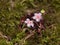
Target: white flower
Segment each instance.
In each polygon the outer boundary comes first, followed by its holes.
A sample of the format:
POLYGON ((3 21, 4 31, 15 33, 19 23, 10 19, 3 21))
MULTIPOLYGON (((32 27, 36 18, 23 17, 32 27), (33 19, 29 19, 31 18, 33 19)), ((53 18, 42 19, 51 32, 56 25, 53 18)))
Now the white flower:
POLYGON ((42 14, 40 13, 35 13, 33 17, 32 18, 36 20, 38 23, 42 18, 42 14))
POLYGON ((27 27, 32 27, 30 26, 34 27, 34 24, 32 20, 31 22, 31 20, 27 18, 25 22, 27 25, 27 27))

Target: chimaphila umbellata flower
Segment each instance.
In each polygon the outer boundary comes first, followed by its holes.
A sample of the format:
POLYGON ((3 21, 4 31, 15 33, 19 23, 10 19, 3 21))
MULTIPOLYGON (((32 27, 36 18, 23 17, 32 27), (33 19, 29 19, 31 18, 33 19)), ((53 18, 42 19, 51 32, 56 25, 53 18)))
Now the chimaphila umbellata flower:
POLYGON ((25 22, 27 25, 27 27, 34 27, 34 24, 32 20, 31 22, 31 20, 27 18, 25 22))
POLYGON ((42 14, 40 13, 35 13, 33 17, 32 18, 36 20, 38 23, 42 18, 42 14))

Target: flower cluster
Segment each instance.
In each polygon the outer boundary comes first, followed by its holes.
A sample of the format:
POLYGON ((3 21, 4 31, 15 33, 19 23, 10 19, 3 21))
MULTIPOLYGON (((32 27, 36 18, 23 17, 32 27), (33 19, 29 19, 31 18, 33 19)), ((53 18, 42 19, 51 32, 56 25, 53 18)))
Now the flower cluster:
POLYGON ((25 21, 25 25, 26 23, 27 27, 34 27, 34 20, 37 22, 41 22, 39 21, 44 18, 42 18, 42 13, 34 13, 34 16, 29 18, 32 18, 33 20, 30 20, 28 17, 25 21))
POLYGON ((37 11, 36 13, 30 13, 28 10, 27 15, 23 16, 20 20, 20 25, 19 26, 21 30, 22 27, 27 28, 26 31, 27 32, 29 33, 33 30, 35 30, 39 35, 41 30, 45 30, 44 21, 43 17, 41 16, 46 14, 45 13, 45 12, 42 8, 41 12, 37 11), (29 31, 30 28, 31 31, 29 31), (24 26, 24 24, 25 24, 25 25, 24 26), (29 28, 29 29, 28 30, 28 28, 29 28))

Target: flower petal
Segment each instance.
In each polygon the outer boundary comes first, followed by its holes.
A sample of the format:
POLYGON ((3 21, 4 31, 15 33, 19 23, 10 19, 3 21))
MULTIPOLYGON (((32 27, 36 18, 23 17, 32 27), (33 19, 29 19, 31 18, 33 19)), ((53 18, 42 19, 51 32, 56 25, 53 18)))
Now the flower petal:
POLYGON ((41 19, 36 19, 37 22, 41 21, 39 20, 41 19))
POLYGON ((30 21, 29 17, 28 19, 27 17, 26 21, 30 21))
POLYGON ((43 14, 39 13, 40 16, 43 14))
POLYGON ((27 21, 24 22, 27 23, 27 21))
POLYGON ((34 27, 34 24, 31 24, 32 27, 34 27))
POLYGON ((34 19, 37 17, 34 17, 36 16, 32 17, 34 19))
POLYGON ((27 27, 30 27, 32 25, 28 24, 27 23, 27 27))

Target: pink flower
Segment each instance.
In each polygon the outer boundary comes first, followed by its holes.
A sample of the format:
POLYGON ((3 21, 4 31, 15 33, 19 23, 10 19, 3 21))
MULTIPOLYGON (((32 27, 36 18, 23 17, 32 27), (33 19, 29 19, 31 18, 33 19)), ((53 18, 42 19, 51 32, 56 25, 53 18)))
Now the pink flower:
POLYGON ((40 13, 35 13, 33 17, 33 19, 35 19, 38 23, 42 18, 42 14, 40 13))
POLYGON ((32 20, 31 22, 31 20, 27 18, 25 22, 27 25, 27 27, 32 27, 30 26, 34 27, 34 24, 32 20))

